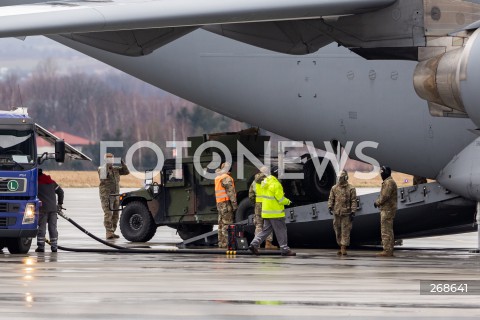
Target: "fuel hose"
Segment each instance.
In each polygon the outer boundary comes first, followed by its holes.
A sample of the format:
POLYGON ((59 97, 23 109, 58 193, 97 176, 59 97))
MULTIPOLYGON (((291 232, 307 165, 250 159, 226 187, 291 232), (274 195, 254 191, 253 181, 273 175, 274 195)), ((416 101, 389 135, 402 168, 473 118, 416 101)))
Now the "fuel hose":
MULTIPOLYGON (((168 249, 144 249, 130 248, 113 244, 98 237, 92 234, 69 217, 61 210, 57 211, 60 216, 68 221, 81 231, 93 239, 103 244, 112 248, 112 249, 82 248, 72 248, 61 246, 57 248, 64 251, 77 252, 106 253, 112 253, 145 254, 212 254, 232 256, 233 255, 253 255, 249 250, 233 250, 211 249, 180 249, 176 248, 168 249)), ((278 256, 282 253, 279 251, 261 251, 259 255, 266 256, 278 256)), ((46 239, 47 243, 50 244, 50 240, 46 239)))

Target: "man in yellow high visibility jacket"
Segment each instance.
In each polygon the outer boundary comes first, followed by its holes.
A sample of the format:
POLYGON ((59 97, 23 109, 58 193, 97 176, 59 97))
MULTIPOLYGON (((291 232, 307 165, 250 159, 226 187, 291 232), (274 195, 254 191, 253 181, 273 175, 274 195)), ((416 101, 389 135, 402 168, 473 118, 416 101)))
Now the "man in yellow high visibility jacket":
POLYGON ((262 231, 256 235, 249 247, 253 254, 258 255, 259 253, 258 249, 272 231, 272 229, 275 233, 280 247, 282 256, 294 256, 297 254, 288 248, 287 239, 287 229, 285 221, 285 213, 284 206, 291 204, 290 200, 286 198, 281 184, 275 176, 273 176, 278 174, 278 166, 271 169, 274 175, 268 174, 267 176, 261 183, 257 183, 256 188, 256 196, 262 199, 262 218, 264 219, 264 223, 262 231))
MULTIPOLYGON (((263 199, 261 197, 257 197, 256 190, 257 184, 260 184, 266 177, 266 173, 268 173, 270 169, 266 166, 260 167, 260 172, 256 174, 254 180, 250 186, 249 191, 249 197, 250 201, 254 204, 254 208, 255 216, 254 214, 255 231, 255 235, 259 234, 263 229, 264 221, 262 218, 262 203, 263 199)), ((272 244, 273 240, 273 232, 266 238, 265 249, 277 249, 279 248, 272 244)))

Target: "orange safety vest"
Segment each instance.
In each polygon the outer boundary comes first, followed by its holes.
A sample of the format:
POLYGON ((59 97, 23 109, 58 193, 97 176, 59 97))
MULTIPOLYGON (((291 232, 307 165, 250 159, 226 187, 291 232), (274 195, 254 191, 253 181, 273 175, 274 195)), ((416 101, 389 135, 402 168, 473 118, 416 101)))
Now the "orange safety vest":
POLYGON ((215 190, 216 202, 219 203, 227 201, 231 200, 230 199, 226 191, 222 184, 222 179, 227 178, 231 179, 232 183, 233 187, 234 186, 234 182, 233 178, 229 175, 225 173, 220 175, 215 178, 215 190))

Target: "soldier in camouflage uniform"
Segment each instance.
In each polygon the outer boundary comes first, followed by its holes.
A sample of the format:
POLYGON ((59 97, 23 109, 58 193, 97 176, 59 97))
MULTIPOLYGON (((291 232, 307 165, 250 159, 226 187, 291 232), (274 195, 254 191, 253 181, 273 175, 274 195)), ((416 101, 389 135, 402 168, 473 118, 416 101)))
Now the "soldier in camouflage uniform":
POLYGON ((119 206, 119 200, 117 199, 113 200, 112 207, 114 211, 110 210, 109 205, 109 198, 110 194, 119 194, 119 187, 120 175, 128 175, 129 171, 122 159, 121 166, 113 166, 113 154, 107 153, 105 156, 105 164, 98 168, 98 172, 100 180, 99 192, 102 208, 104 212, 104 224, 106 231, 106 239, 110 239, 119 238, 119 236, 114 233, 117 227, 119 218, 119 214, 118 210, 119 206))
POLYGON ((215 179, 215 192, 218 214, 218 248, 227 248, 228 244, 228 233, 227 229, 229 225, 234 223, 234 211, 238 209, 234 181, 230 174, 229 170, 232 164, 225 162, 221 166, 216 172, 217 175, 215 179))
POLYGON ((391 175, 391 168, 383 166, 381 168, 381 176, 383 180, 380 195, 373 205, 380 208, 381 224, 381 233, 383 248, 383 252, 376 254, 379 256, 389 257, 393 256, 394 242, 394 238, 393 223, 397 208, 397 186, 391 175))
MULTIPOLYGON (((256 174, 254 180, 250 186, 249 191, 249 197, 250 201, 254 204, 255 212, 255 216, 254 220, 255 224, 255 236, 263 230, 264 221, 262 217, 261 218, 262 206, 261 199, 257 199, 256 194, 256 185, 261 183, 266 177, 266 173, 263 172, 268 170, 268 168, 264 166, 259 170, 262 171, 256 174)), ((266 239, 265 248, 268 249, 278 249, 278 247, 272 244, 273 240, 273 232, 268 235, 266 239)))
POLYGON ((333 224, 337 243, 340 248, 336 255, 347 255, 346 249, 350 243, 350 233, 352 228, 352 224, 357 208, 357 203, 356 190, 352 185, 348 183, 348 175, 346 171, 342 171, 337 184, 331 189, 328 201, 329 212, 334 215, 333 224))

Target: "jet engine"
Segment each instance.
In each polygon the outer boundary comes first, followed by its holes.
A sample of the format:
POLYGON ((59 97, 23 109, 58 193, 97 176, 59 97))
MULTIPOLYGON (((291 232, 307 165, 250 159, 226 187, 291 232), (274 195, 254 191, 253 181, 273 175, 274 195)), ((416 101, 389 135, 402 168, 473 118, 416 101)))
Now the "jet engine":
POLYGON ((478 138, 470 144, 452 159, 449 164, 443 168, 436 178, 436 179, 441 185, 449 190, 466 198, 480 202, 480 168, 478 164, 480 163, 480 138, 478 138))
POLYGON ((480 128, 480 29, 477 29, 469 39, 465 47, 453 50, 431 59, 419 63, 416 68, 414 75, 414 86, 418 95, 429 102, 440 106, 450 108, 466 115, 480 128))

